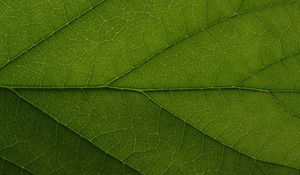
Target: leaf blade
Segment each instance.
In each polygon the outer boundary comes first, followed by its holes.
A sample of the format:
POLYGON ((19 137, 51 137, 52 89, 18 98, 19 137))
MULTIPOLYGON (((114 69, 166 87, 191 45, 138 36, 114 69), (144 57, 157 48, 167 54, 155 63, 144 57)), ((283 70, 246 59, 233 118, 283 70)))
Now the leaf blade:
MULTIPOLYGON (((80 131, 86 137, 91 138, 94 143, 102 149, 106 150, 120 159, 135 167, 143 173, 148 174, 155 174, 167 171, 173 172, 175 170, 187 173, 190 165, 188 164, 180 169, 175 165, 169 170, 166 162, 170 161, 166 157, 172 157, 170 151, 174 149, 181 151, 176 152, 174 160, 180 161, 177 163, 181 165, 183 160, 190 161, 194 159, 183 153, 190 149, 197 153, 195 156, 200 155, 197 162, 194 166, 198 168, 195 172, 204 172, 208 170, 218 169, 220 165, 223 149, 225 149, 226 154, 225 158, 237 161, 231 164, 229 160, 225 161, 227 168, 220 169, 220 173, 225 173, 226 169, 232 166, 250 165, 246 161, 258 161, 235 151, 229 147, 225 146, 205 135, 199 130, 194 128, 181 120, 165 111, 151 101, 146 97, 136 92, 112 90, 91 89, 83 92, 79 90, 32 90, 26 89, 19 91, 24 97, 35 104, 40 108, 44 109, 49 106, 48 110, 52 115, 63 123, 68 123, 70 117, 77 113, 76 110, 85 111, 96 119, 90 120, 90 124, 82 124, 86 127, 78 127, 77 122, 81 123, 83 116, 76 115, 77 120, 73 120, 74 124, 69 125, 72 129, 80 131), (158 134, 161 140, 166 140, 165 144, 159 142, 155 139, 147 140, 152 133, 157 133, 158 126, 160 127, 158 134), (246 158, 239 164, 237 160, 239 156, 246 158), (201 147, 202 143, 205 148, 203 151, 204 156, 201 156, 201 147), (153 160, 159 154, 163 154, 162 160, 157 158, 153 160), (63 113, 59 112, 67 107, 70 108, 63 113), (136 138, 125 138, 131 135, 136 135, 136 138), (172 138, 172 135, 176 136, 168 142, 168 138, 172 138), (157 124, 157 116, 161 116, 157 124), (216 157, 208 160, 207 157, 216 157), (149 161, 154 163, 148 166, 149 161), (71 107, 76 105, 78 109, 71 107), (90 132, 94 129, 94 135, 90 132), (187 145, 195 145, 191 148, 187 145), (206 166, 204 162, 210 162, 206 166), (201 142, 204 137, 205 143, 201 142), (107 131, 102 129, 107 127, 107 131), (133 145, 140 146, 135 148, 133 145), (87 105, 91 107, 88 110, 87 105), (211 156, 205 156, 206 153, 211 156), (53 103, 48 100, 52 99, 53 103), (101 111, 95 112, 96 109, 101 111), (181 149, 180 143, 183 144, 181 149), (132 125, 130 121, 134 121, 132 125), (158 153, 154 149, 158 149, 158 153)), ((236 172, 251 173, 248 166, 246 166, 236 172)), ((297 169, 290 169, 291 173, 297 169)))

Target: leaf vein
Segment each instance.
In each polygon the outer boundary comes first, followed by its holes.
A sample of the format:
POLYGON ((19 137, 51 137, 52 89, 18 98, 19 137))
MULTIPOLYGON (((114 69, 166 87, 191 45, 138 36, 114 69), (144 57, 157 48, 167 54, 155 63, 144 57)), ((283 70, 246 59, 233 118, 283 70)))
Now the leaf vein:
POLYGON ((158 106, 171 114, 176 118, 177 118, 199 132, 200 132, 206 136, 223 145, 233 150, 238 152, 239 154, 246 155, 246 156, 251 158, 255 160, 259 160, 259 161, 264 162, 270 163, 276 165, 280 165, 286 167, 292 168, 298 170, 297 168, 291 167, 274 162, 270 161, 260 160, 254 157, 251 156, 241 152, 233 148, 232 146, 224 144, 212 137, 208 135, 208 134, 201 130, 195 127, 187 121, 183 119, 173 112, 165 108, 165 107, 155 100, 150 96, 147 93, 143 92, 139 92, 142 94, 147 97, 147 98, 158 106))
POLYGON ((33 173, 24 167, 20 165, 13 161, 7 159, 1 156, 0 155, 0 159, 2 159, 7 162, 12 164, 18 167, 24 171, 30 174, 35 175, 33 173))
POLYGON ((39 45, 45 41, 49 38, 53 36, 64 28, 68 26, 72 23, 86 14, 97 7, 101 4, 107 0, 103 0, 101 1, 100 1, 94 5, 90 7, 75 17, 68 21, 63 25, 54 31, 44 37, 29 47, 19 53, 13 57, 8 59, 4 64, 0 65, 0 70, 4 68, 6 66, 12 62, 16 59, 20 57, 28 52, 39 45))
POLYGON ((141 172, 135 168, 129 165, 125 162, 124 161, 119 159, 107 152, 103 150, 98 146, 95 144, 90 140, 86 138, 82 135, 76 131, 69 127, 65 125, 59 121, 51 115, 49 114, 45 111, 41 109, 28 100, 20 94, 14 90, 12 89, 8 89, 10 90, 15 94, 21 99, 25 102, 29 104, 34 108, 37 109, 43 113, 47 116, 54 120, 59 124, 65 128, 66 129, 71 131, 77 135, 82 139, 86 141, 93 146, 97 148, 105 153, 118 160, 123 164, 133 169, 139 173, 141 174, 141 172))
POLYGON ((216 21, 197 30, 180 38, 176 41, 167 45, 167 46, 159 50, 155 53, 137 64, 127 71, 122 73, 116 77, 104 84, 106 85, 103 86, 108 86, 112 84, 114 82, 124 77, 128 74, 132 72, 136 69, 140 67, 148 62, 165 51, 173 47, 178 43, 183 41, 203 31, 206 31, 206 29, 213 27, 221 23, 234 18, 242 15, 256 12, 261 11, 279 6, 280 5, 286 5, 294 3, 296 3, 296 1, 291 1, 293 2, 284 3, 280 3, 273 6, 269 6, 255 9, 242 12, 239 13, 237 12, 232 15, 226 17, 216 21))

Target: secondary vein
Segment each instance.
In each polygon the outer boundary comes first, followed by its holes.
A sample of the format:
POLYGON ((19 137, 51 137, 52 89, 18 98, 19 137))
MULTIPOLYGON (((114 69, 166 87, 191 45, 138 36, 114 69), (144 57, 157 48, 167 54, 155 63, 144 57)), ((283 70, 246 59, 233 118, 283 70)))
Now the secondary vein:
POLYGON ((235 151, 236 151, 241 154, 251 158, 258 161, 270 163, 278 166, 282 166, 292 168, 298 170, 300 170, 299 169, 285 165, 284 165, 274 162, 262 160, 256 158, 241 152, 233 148, 232 146, 225 144, 210 136, 204 131, 201 130, 195 127, 187 121, 179 117, 178 115, 164 107, 164 106, 155 100, 150 96, 147 93, 143 92, 139 92, 142 94, 155 104, 157 105, 164 110, 188 125, 189 126, 198 131, 217 142, 235 151))
POLYGON ((0 159, 4 159, 2 160, 5 161, 14 165, 18 167, 29 174, 35 175, 32 173, 32 172, 24 167, 13 161, 9 160, 6 158, 2 156, 0 156, 0 159))
POLYGON ((41 39, 37 42, 26 49, 15 56, 7 60, 7 62, 1 65, 0 66, 0 70, 4 68, 6 66, 12 62, 16 59, 20 57, 36 47, 37 46, 39 45, 60 31, 64 28, 68 26, 78 19, 82 17, 89 12, 97 7, 101 4, 107 0, 101 0, 94 5, 84 11, 77 16, 73 18, 62 26, 57 29, 41 39))
POLYGON ((121 162, 122 162, 122 164, 127 166, 133 169, 139 173, 142 174, 140 171, 133 167, 127 164, 127 163, 122 160, 121 160, 107 152, 101 149, 100 147, 95 144, 90 140, 86 138, 78 132, 76 131, 64 124, 59 121, 51 115, 45 111, 41 109, 37 106, 28 100, 23 96, 16 91, 12 89, 8 89, 10 90, 20 98, 20 99, 29 104, 34 108, 37 109, 44 114, 54 120, 60 125, 64 127, 66 129, 71 131, 77 135, 82 139, 86 141, 94 147, 95 147, 106 154, 116 159, 121 162))
POLYGON ((158 51, 151 56, 150 56, 146 59, 145 59, 127 71, 119 75, 106 83, 105 84, 104 86, 108 86, 119 79, 120 79, 130 73, 148 62, 165 51, 173 47, 178 43, 183 41, 203 31, 205 31, 209 28, 213 27, 221 23, 236 17, 247 14, 265 10, 266 9, 268 9, 276 7, 280 5, 284 5, 293 4, 297 2, 295 1, 291 1, 293 2, 284 3, 280 3, 270 7, 270 6, 251 10, 242 12, 237 12, 232 15, 221 19, 215 22, 205 26, 183 37, 172 43, 165 45, 167 46, 163 48, 158 51))

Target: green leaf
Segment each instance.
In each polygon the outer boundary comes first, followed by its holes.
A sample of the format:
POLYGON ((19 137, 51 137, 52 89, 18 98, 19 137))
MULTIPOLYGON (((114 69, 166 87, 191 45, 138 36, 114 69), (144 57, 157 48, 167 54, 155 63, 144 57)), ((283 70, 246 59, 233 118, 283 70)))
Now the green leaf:
POLYGON ((260 174, 281 175, 298 174, 300 167, 300 53, 300 3, 296 0, 184 0, 173 1, 167 0, 158 1, 120 0, 18 1, 5 1, 0 1, 0 156, 0 174, 229 174, 260 174))

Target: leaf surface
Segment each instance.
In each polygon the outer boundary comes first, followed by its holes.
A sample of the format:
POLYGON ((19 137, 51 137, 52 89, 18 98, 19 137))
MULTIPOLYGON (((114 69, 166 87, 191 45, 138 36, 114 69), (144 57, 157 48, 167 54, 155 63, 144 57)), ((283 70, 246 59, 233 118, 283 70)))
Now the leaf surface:
POLYGON ((300 90, 300 3, 296 0, 233 0, 151 1, 127 0, 55 1, 1 1, 0 12, 0 57, 0 81, 2 101, 0 111, 0 153, 3 175, 12 171, 37 174, 220 174, 298 174, 300 167, 300 98, 299 94, 300 90))
POLYGON ((78 132, 83 136, 102 149, 131 166, 144 174, 175 174, 177 171, 180 174, 244 174, 263 174, 263 172, 274 171, 277 173, 297 174, 298 170, 258 160, 245 155, 209 137, 188 123, 173 115, 161 106, 154 102, 152 98, 136 92, 107 89, 103 89, 73 90, 20 90, 18 91, 22 96, 30 101, 39 108, 46 111, 61 123, 71 129, 78 132))
POLYGON ((59 123, 47 114, 36 108, 13 92, 2 88, 0 91, 1 106, 0 149, 0 156, 5 158, 1 160, 0 172, 4 174, 19 174, 23 173, 42 174, 105 174, 109 173, 116 174, 140 174, 126 165, 121 161, 114 158, 97 147, 78 134, 59 123))

